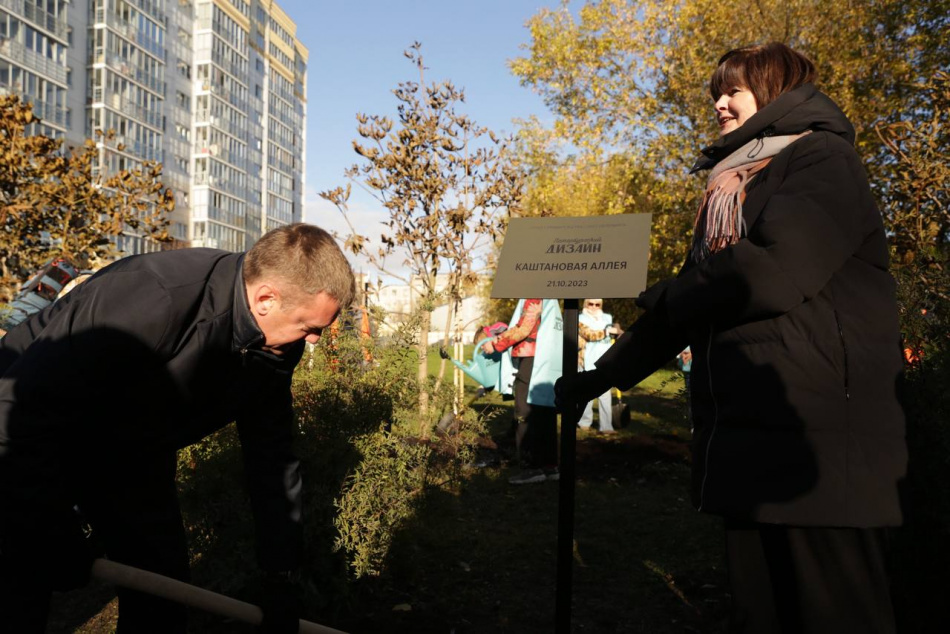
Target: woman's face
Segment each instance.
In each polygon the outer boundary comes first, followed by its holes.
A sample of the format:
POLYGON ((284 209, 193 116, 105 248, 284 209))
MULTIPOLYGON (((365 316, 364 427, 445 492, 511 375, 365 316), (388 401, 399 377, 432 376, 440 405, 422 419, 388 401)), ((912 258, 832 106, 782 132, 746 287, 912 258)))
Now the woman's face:
POLYGON ((734 87, 723 93, 715 103, 715 108, 721 136, 730 133, 745 123, 758 110, 755 98, 750 90, 745 87, 734 87))

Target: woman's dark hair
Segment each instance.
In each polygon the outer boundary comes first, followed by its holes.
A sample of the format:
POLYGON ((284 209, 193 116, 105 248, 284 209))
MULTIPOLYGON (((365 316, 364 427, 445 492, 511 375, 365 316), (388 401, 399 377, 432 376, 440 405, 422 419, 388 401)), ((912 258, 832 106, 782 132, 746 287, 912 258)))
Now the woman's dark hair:
POLYGON ((756 100, 757 107, 761 109, 783 94, 804 84, 814 82, 816 78, 815 66, 807 57, 782 43, 774 42, 766 44, 748 46, 731 50, 721 57, 710 81, 710 92, 714 100, 718 100, 720 96, 735 87, 745 87, 751 91, 756 100))

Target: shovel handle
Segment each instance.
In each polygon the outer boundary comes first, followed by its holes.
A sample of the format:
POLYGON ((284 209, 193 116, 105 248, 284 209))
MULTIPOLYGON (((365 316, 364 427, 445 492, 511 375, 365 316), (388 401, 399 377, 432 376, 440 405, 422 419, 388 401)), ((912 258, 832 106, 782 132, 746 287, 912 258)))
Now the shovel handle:
MULTIPOLYGON (((261 625, 263 614, 261 609, 257 606, 155 573, 105 559, 94 559, 91 576, 101 581, 149 594, 208 612, 254 625, 261 625)), ((299 634, 346 634, 341 631, 300 619, 299 634)))

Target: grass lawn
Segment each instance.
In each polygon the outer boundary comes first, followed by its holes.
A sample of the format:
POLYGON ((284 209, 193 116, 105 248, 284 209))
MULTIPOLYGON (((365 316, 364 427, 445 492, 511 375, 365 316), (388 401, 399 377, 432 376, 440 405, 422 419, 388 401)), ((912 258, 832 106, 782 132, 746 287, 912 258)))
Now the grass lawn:
MULTIPOLYGON (((631 411, 631 423, 613 436, 578 430, 572 631, 596 633, 725 633, 729 600, 723 557, 721 520, 694 512, 688 500, 690 430, 686 421, 682 379, 678 372, 665 368, 623 396, 631 411)), ((458 486, 428 492, 414 515, 396 534, 383 576, 351 582, 319 612, 313 605, 307 612, 310 619, 350 633, 542 634, 554 631, 558 486, 551 482, 518 487, 507 484, 508 477, 517 472, 510 437, 511 403, 492 393, 476 399, 474 381, 466 380, 467 399, 484 417, 496 449, 484 449, 477 464, 468 468, 458 486)), ((947 615, 939 600, 949 591, 942 568, 931 566, 920 581, 921 558, 946 561, 946 523, 924 524, 917 513, 918 532, 899 534, 899 563, 892 585, 900 632, 947 632, 947 615), (923 535, 922 546, 909 541, 914 535, 923 535)), ((113 588, 95 583, 81 590, 54 597, 48 633, 111 634, 115 629, 116 605, 113 588)), ((190 632, 203 634, 252 633, 253 628, 194 613, 190 632)), ((209 586, 212 579, 199 567, 194 570, 196 584, 209 586)), ((430 372, 437 375, 440 361, 435 350, 429 357, 430 372)), ((311 555, 330 562, 327 547, 311 555)))
MULTIPOLYGON (((718 519, 696 514, 688 502, 688 429, 678 373, 664 369, 624 396, 632 412, 631 424, 610 437, 587 431, 578 431, 573 600, 574 632, 633 633, 721 632, 728 603, 722 559, 721 528, 718 519)), ((472 404, 484 414, 498 450, 484 453, 490 466, 469 469, 458 488, 429 493, 413 520, 400 531, 393 544, 388 572, 381 578, 358 582, 354 605, 342 607, 314 620, 348 632, 477 633, 550 633, 554 629, 558 485, 552 482, 516 487, 506 481, 518 469, 509 459, 512 449, 508 434, 512 406, 492 392, 472 404)), ((97 585, 55 599, 49 632, 108 633, 114 628, 115 606, 109 589, 97 585)), ((203 625, 207 619, 193 619, 193 632, 252 632, 237 624, 203 625)), ((466 389, 473 398, 475 385, 469 384, 466 389)), ((437 354, 430 367, 437 373, 437 354)))
MULTIPOLYGON (((578 632, 629 633, 722 632, 728 602, 722 557, 720 520, 695 513, 688 501, 688 429, 678 373, 664 369, 624 396, 632 411, 632 423, 612 437, 586 431, 578 431, 573 600, 573 630, 578 632)), ((556 482, 514 487, 506 479, 518 469, 504 458, 511 451, 507 433, 511 416, 511 405, 492 393, 475 403, 488 419, 493 438, 500 445, 500 464, 471 470, 460 489, 429 496, 412 525, 406 527, 394 545, 392 567, 378 601, 359 617, 337 626, 355 632, 473 632, 549 633, 554 630, 558 486, 556 482)))

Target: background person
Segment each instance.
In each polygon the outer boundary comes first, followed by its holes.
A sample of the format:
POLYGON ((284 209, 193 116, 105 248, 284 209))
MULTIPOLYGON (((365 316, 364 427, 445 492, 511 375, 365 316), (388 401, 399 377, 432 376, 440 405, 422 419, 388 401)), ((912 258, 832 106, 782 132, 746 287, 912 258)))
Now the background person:
MULTIPOLYGON (((247 254, 196 248, 129 257, 113 263, 55 303, 11 330, 0 342, 0 618, 4 631, 27 634, 44 631, 51 591, 75 588, 87 582, 93 555, 82 532, 77 507, 110 559, 182 580, 188 580, 188 552, 176 495, 176 451, 237 420, 264 581, 262 632, 296 632, 300 608, 291 578, 299 563, 302 537, 300 467, 291 450, 295 427, 290 381, 306 342, 314 343, 356 294, 352 270, 330 234, 312 225, 295 224, 266 233, 247 254)), ((175 634, 187 631, 185 607, 119 587, 119 633, 175 634)))
POLYGON ((597 363, 597 369, 559 382, 559 397, 574 408, 613 384, 625 389, 643 380, 689 344, 694 356, 691 381, 694 422, 692 497, 698 510, 724 516, 734 632, 833 632, 892 633, 895 628, 884 561, 885 528, 902 522, 898 488, 906 473, 905 420, 895 392, 902 365, 894 281, 888 271, 888 250, 882 221, 854 146, 855 132, 842 111, 813 85, 815 70, 811 61, 781 43, 733 49, 722 57, 709 85, 722 137, 705 150, 695 169, 711 171, 696 222, 691 253, 677 277, 650 287, 636 301, 646 312, 597 363))
POLYGON ((691 377, 692 355, 691 349, 687 346, 684 350, 680 352, 676 359, 678 367, 683 375, 686 395, 687 414, 687 418, 690 425, 691 433, 693 433, 694 429, 692 421, 692 405, 690 381, 691 377))
MULTIPOLYGON (((579 340, 579 370, 593 370, 596 362, 610 346, 612 342, 611 338, 620 331, 614 326, 612 316, 603 312, 603 299, 586 299, 578 318, 579 340)), ((608 434, 616 433, 612 425, 612 399, 611 390, 608 390, 595 399, 598 403, 598 428, 601 433, 608 434)), ((578 424, 583 429, 589 429, 593 422, 593 401, 589 401, 586 406, 578 424)))
POLYGON ((557 412, 554 406, 554 382, 561 374, 563 342, 561 338, 563 325, 557 300, 523 299, 517 304, 508 330, 482 342, 482 351, 486 354, 510 351, 502 360, 502 393, 514 391, 514 414, 516 426, 516 447, 521 458, 528 468, 508 479, 511 484, 528 484, 559 480, 558 459, 557 412), (506 366, 513 365, 516 373, 509 389, 506 366))

